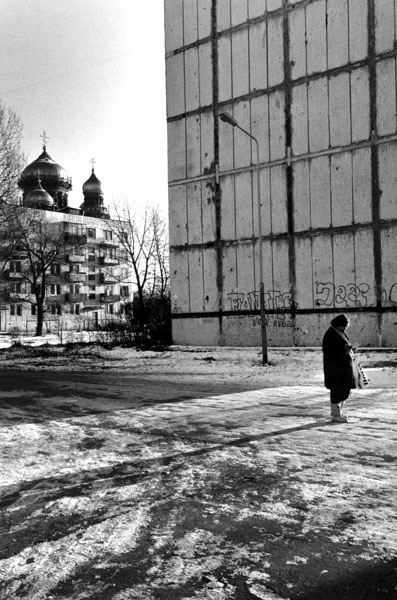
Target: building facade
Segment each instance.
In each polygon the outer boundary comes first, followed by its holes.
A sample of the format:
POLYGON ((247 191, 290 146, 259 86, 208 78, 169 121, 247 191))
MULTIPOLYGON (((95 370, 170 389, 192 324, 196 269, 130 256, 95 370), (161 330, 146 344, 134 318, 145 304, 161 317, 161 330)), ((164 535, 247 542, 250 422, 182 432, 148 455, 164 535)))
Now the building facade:
POLYGON ((278 346, 310 346, 319 344, 331 318, 340 311, 350 315, 352 338, 361 346, 397 346, 397 201, 397 99, 396 90, 397 6, 394 0, 165 0, 167 107, 169 163, 170 268, 174 342, 184 344, 260 345, 259 282, 264 281, 268 344, 278 346), (257 177, 259 171, 261 239, 258 234, 257 177), (230 114, 239 128, 219 119, 221 112, 230 114), (263 271, 259 273, 259 243, 263 254, 263 271), (257 165, 256 146, 250 135, 258 140, 259 161, 257 165))
POLYGON ((0 279, 0 332, 34 334, 36 329, 38 308, 33 292, 30 249, 46 245, 47 256, 43 260, 43 265, 52 250, 62 241, 55 260, 50 264, 46 273, 45 311, 43 333, 91 329, 123 312, 125 305, 131 301, 133 295, 129 268, 113 222, 109 217, 105 206, 101 182, 96 176, 93 169, 90 177, 83 185, 83 202, 80 210, 68 206, 68 192, 71 188, 71 180, 64 169, 52 160, 45 147, 38 159, 26 167, 21 175, 19 182, 22 192, 22 217, 30 230, 30 242, 17 244, 10 257, 3 252, 0 279))

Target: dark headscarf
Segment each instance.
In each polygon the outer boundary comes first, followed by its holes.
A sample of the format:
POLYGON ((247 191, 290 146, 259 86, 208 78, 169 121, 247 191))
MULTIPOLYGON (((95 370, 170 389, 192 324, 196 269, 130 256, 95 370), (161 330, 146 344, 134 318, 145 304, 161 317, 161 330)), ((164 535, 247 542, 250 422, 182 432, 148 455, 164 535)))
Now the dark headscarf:
POLYGON ((335 318, 331 320, 331 325, 335 328, 342 327, 340 326, 345 327, 348 325, 348 321, 347 317, 343 314, 339 314, 341 315, 337 315, 335 318))

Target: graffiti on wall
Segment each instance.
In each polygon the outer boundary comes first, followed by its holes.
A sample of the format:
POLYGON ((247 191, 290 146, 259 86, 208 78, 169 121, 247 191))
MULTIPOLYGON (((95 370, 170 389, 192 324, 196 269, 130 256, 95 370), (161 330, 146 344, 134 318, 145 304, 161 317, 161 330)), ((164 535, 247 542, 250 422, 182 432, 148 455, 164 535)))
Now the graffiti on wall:
MULTIPOLYGON (((329 282, 322 282, 316 281, 314 287, 314 301, 316 307, 339 308, 352 308, 376 306, 377 288, 366 283, 337 285, 329 282)), ((267 290, 264 295, 265 299, 265 310, 275 312, 279 314, 266 315, 266 325, 277 327, 293 327, 295 313, 299 306, 293 299, 291 292, 282 292, 278 290, 267 290)), ((228 294, 228 298, 230 310, 237 313, 245 311, 260 311, 259 291, 250 291, 248 292, 232 292, 228 294)), ((397 305, 397 281, 387 289, 380 289, 380 296, 383 305, 390 304, 397 305)), ((260 326, 261 321, 259 316, 255 316, 252 323, 256 326, 260 326)))
MULTIPOLYGON (((291 292, 281 292, 278 290, 268 290, 264 292, 265 310, 280 311, 277 315, 266 315, 266 324, 276 327, 293 327, 293 314, 296 310, 298 306, 293 301, 291 292)), ((230 310, 234 312, 260 310, 259 291, 251 291, 246 293, 242 292, 233 292, 228 294, 228 298, 230 305, 230 310)), ((261 320, 258 315, 253 318, 253 326, 260 326, 261 320)))
MULTIPOLYGON (((251 291, 246 293, 242 292, 233 292, 228 294, 228 298, 230 303, 230 310, 234 311, 253 310, 259 310, 260 306, 259 297, 259 291, 251 291)), ((264 295, 265 301, 265 310, 290 310, 293 305, 292 293, 288 292, 281 292, 277 290, 273 290, 269 291, 265 291, 264 295)))
MULTIPOLYGON (((315 294, 315 305, 329 307, 342 307, 349 308, 376 306, 376 299, 378 290, 376 286, 372 286, 367 283, 362 283, 356 284, 350 283, 342 285, 336 285, 330 282, 320 282, 316 281, 314 290, 315 294)), ((390 303, 397 305, 397 283, 395 283, 388 289, 380 289, 380 296, 382 305, 390 303)))

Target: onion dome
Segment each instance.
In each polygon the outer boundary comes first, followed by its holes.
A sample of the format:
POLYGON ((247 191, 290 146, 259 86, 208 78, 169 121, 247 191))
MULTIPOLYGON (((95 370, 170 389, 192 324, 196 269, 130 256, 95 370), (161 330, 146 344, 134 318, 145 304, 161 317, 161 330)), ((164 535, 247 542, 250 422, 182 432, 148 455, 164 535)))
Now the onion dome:
POLYGON ((87 181, 82 186, 84 201, 80 208, 83 215, 98 218, 109 218, 108 211, 104 204, 104 197, 102 188, 102 184, 95 174, 93 165, 95 161, 92 159, 92 166, 91 175, 87 181))
POLYGON ((55 162, 47 152, 45 146, 43 146, 43 151, 37 159, 30 164, 23 170, 18 183, 24 189, 24 183, 39 175, 44 187, 47 181, 55 181, 66 184, 69 189, 71 188, 71 181, 66 171, 62 166, 55 162))
POLYGON ((41 177, 37 176, 36 182, 32 190, 28 192, 26 196, 24 201, 24 205, 31 208, 47 210, 52 210, 54 205, 54 201, 50 194, 42 187, 40 178, 41 177))
MULTIPOLYGON (((67 209, 68 201, 68 193, 72 188, 72 181, 63 167, 54 161, 48 153, 44 143, 42 152, 38 158, 27 166, 23 171, 18 181, 18 185, 23 191, 23 199, 22 201, 24 206, 28 206, 28 197, 32 191, 34 191, 37 185, 37 179, 39 176, 42 188, 53 198, 53 205, 55 210, 67 209)), ((44 133, 43 139, 47 139, 44 133)))
POLYGON ((93 167, 91 175, 88 180, 84 183, 82 188, 84 196, 88 194, 103 194, 102 185, 101 181, 96 177, 93 167))

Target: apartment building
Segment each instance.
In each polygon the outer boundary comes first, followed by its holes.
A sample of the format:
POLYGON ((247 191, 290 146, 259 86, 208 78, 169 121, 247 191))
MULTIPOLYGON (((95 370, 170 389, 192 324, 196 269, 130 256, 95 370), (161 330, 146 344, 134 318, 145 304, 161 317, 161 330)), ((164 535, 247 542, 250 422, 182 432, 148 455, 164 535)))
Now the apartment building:
POLYGON ((22 193, 21 218, 25 221, 21 226, 29 231, 28 239, 13 246, 11 255, 7 254, 9 246, 5 245, 0 252, 0 332, 35 333, 40 305, 37 301, 37 295, 41 290, 37 278, 42 279, 45 272, 45 290, 43 324, 43 333, 92 328, 124 312, 127 303, 131 302, 133 293, 130 277, 130 270, 117 231, 116 222, 110 219, 104 201, 101 182, 96 176, 93 168, 90 176, 83 186, 83 202, 79 210, 68 206, 68 192, 71 188, 72 182, 66 171, 49 156, 44 145, 42 154, 22 172, 19 182, 22 193), (32 256, 37 256, 36 265, 32 265, 32 256))
POLYGON ((396 0, 165 0, 165 18, 169 183, 170 262, 173 338, 175 343, 205 345, 261 345, 260 288, 264 286, 267 334, 270 346, 319 345, 332 316, 342 311, 349 314, 352 338, 361 346, 395 346, 397 342, 397 204, 396 200, 397 126, 396 108, 397 8, 396 0))

